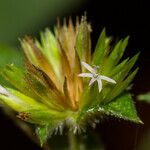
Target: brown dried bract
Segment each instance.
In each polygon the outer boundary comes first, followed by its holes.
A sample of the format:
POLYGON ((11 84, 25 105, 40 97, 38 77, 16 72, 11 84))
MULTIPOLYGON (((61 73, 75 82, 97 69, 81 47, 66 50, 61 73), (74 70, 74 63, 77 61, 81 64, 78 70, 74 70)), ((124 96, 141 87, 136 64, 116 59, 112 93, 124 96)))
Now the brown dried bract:
POLYGON ((29 113, 25 112, 21 112, 16 116, 19 118, 24 121, 27 121, 29 118, 29 113))

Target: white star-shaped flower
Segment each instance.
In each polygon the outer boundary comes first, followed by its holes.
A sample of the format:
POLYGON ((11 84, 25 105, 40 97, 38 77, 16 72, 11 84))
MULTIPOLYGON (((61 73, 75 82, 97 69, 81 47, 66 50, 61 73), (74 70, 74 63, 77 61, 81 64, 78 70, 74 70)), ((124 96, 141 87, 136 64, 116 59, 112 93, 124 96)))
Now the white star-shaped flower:
POLYGON ((97 68, 99 68, 99 66, 94 66, 93 68, 88 64, 84 62, 81 62, 82 65, 89 71, 91 72, 89 73, 82 73, 77 76, 82 77, 87 77, 91 78, 90 83, 89 81, 89 86, 91 86, 96 80, 98 83, 98 87, 100 93, 102 89, 102 80, 104 80, 111 83, 116 84, 116 81, 108 77, 101 75, 98 73, 97 72, 97 68))

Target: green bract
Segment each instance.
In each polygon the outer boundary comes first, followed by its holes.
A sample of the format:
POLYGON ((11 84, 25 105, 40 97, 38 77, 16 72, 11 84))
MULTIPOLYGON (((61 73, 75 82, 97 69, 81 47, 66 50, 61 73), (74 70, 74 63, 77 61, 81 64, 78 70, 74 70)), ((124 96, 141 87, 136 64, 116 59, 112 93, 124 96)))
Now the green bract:
POLYGON ((75 28, 70 18, 68 25, 65 22, 62 27, 59 23, 55 28, 53 34, 48 28, 43 34, 42 32, 40 41, 27 37, 21 40, 21 44, 25 55, 25 63, 24 68, 20 69, 13 65, 7 65, 1 74, 14 86, 14 89, 0 86, 0 101, 11 108, 18 113, 17 117, 29 123, 35 124, 36 132, 40 139, 41 145, 45 142, 49 135, 53 134, 53 131, 63 133, 63 127, 66 126, 74 133, 79 133, 86 130, 86 126, 89 124, 93 126, 97 121, 95 121, 95 114, 101 118, 101 116, 110 115, 135 122, 136 123, 142 123, 142 122, 137 115, 131 95, 127 90, 127 88, 139 69, 131 70, 138 58, 138 54, 130 59, 128 58, 122 61, 121 59, 128 43, 128 38, 122 39, 113 46, 111 46, 111 38, 106 35, 105 28, 102 32, 99 38, 95 49, 91 55, 91 38, 90 40, 91 26, 87 22, 85 16, 83 16, 81 22, 77 21, 75 28), (81 64, 82 61, 92 66, 94 65, 98 66, 97 74, 103 75, 113 79, 116 84, 111 84, 103 80, 102 83, 102 89, 99 93, 97 83, 96 81, 89 87, 89 78, 82 78, 77 75, 87 71, 81 64))

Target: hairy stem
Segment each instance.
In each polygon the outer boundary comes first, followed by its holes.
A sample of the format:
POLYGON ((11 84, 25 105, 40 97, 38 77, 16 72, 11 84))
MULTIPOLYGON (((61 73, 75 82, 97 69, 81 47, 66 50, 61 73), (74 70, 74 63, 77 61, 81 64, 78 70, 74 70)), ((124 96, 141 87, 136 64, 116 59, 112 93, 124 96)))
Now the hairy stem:
POLYGON ((69 131, 68 134, 69 146, 69 150, 77 150, 77 143, 75 134, 71 131, 69 131))
POLYGON ((43 150, 52 150, 52 149, 47 142, 45 145, 44 143, 43 150))

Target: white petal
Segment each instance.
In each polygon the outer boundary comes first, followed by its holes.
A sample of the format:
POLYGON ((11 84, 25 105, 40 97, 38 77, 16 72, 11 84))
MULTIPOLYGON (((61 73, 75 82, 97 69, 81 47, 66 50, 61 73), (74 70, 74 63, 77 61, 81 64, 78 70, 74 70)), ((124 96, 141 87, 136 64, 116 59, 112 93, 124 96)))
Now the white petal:
POLYGON ((100 78, 98 80, 97 78, 98 85, 98 89, 100 93, 102 89, 102 82, 100 78))
POLYGON ((77 75, 80 77, 92 77, 94 76, 90 73, 82 73, 77 75))
POLYGON ((88 70, 92 73, 96 73, 94 69, 88 64, 82 61, 81 64, 88 70))
POLYGON ((90 86, 96 81, 96 78, 92 78, 89 83, 89 87, 90 86))
POLYGON ((100 76, 101 79, 104 80, 105 80, 112 83, 116 84, 116 81, 108 77, 104 76, 100 76))

